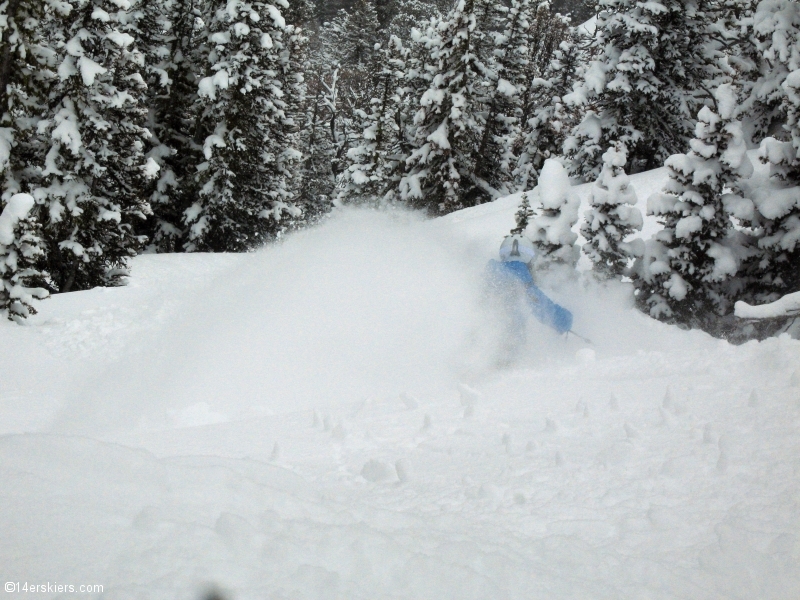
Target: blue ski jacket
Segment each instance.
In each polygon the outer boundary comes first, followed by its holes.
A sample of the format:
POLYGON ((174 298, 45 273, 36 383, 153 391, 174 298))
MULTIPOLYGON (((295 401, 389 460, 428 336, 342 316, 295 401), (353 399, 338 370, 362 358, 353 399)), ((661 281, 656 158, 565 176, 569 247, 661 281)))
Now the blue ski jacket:
POLYGON ((500 294, 508 294, 521 287, 525 293, 525 298, 533 314, 537 320, 561 333, 565 333, 571 330, 573 321, 573 316, 571 312, 552 301, 534 284, 532 276, 526 264, 519 261, 510 261, 502 262, 490 259, 487 269, 488 278, 492 287, 500 294))

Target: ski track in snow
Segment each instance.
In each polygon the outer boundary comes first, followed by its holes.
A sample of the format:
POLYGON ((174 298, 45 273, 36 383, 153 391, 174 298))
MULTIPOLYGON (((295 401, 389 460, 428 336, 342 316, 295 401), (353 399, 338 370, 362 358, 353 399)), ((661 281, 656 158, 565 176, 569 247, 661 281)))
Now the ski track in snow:
MULTIPOLYGON (((662 325, 634 311, 623 286, 606 289, 581 281, 549 281, 546 290, 576 314, 576 329, 596 342, 593 346, 560 338, 533 324, 515 365, 494 367, 503 323, 493 323, 482 295, 481 270, 512 223, 517 200, 505 199, 428 223, 404 214, 347 211, 274 247, 246 255, 143 256, 135 259, 129 287, 69 294, 49 299, 26 327, 0 323, 0 482, 0 575, 11 581, 103 584, 103 598, 197 598, 213 585, 231 598, 548 598, 800 598, 800 342, 786 337, 735 347, 705 335, 662 325)), ((658 172, 631 177, 643 204, 642 188, 661 186, 658 172)))

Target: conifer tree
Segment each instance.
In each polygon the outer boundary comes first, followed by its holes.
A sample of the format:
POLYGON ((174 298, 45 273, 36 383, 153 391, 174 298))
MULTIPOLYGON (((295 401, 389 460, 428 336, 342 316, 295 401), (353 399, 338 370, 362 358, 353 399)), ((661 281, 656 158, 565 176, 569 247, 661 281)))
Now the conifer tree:
POLYGON ((603 156, 604 166, 590 193, 589 201, 590 209, 585 214, 585 221, 581 228, 581 233, 587 241, 582 249, 592 262, 594 271, 602 278, 621 278, 632 259, 641 256, 642 250, 639 245, 624 241, 631 234, 642 229, 643 221, 641 213, 635 205, 637 201, 636 194, 623 168, 627 161, 625 147, 620 141, 615 146, 608 149, 603 156))
POLYGON ((47 148, 41 173, 42 185, 33 192, 37 202, 41 203, 42 234, 46 245, 43 270, 48 274, 46 285, 51 292, 65 292, 103 285, 116 285, 125 273, 128 258, 136 254, 143 240, 134 234, 134 223, 145 218, 151 210, 142 195, 146 176, 155 174, 158 165, 145 159, 144 146, 149 134, 144 127, 147 110, 143 104, 145 83, 141 73, 142 57, 130 32, 132 16, 117 3, 110 0, 72 0, 70 14, 50 23, 48 34, 55 41, 58 79, 51 85, 49 118, 39 124, 38 131, 45 137, 47 148))
MULTIPOLYGON (((784 119, 782 137, 791 143, 794 150, 794 157, 786 153, 774 156, 779 159, 772 163, 775 175, 782 180, 791 182, 796 185, 800 184, 800 72, 800 10, 796 2, 785 0, 765 0, 759 3, 752 18, 754 34, 760 61, 760 76, 754 87, 762 93, 760 99, 765 102, 779 102, 781 115, 784 119)), ((748 110, 749 106, 745 103, 741 109, 748 110)))
POLYGON ((715 92, 716 111, 704 106, 700 111, 690 153, 671 156, 667 162, 670 178, 664 193, 649 198, 647 212, 660 216, 664 229, 656 235, 655 241, 663 250, 652 250, 644 258, 637 261, 632 272, 637 292, 637 302, 642 309, 658 319, 718 332, 720 317, 730 313, 735 299, 741 291, 740 281, 735 278, 742 260, 742 241, 733 226, 723 199, 729 190, 736 187, 740 177, 748 177, 752 172, 752 166, 747 158, 741 123, 735 120, 736 94, 731 85, 722 85, 715 92))
POLYGON ((659 2, 641 2, 637 0, 605 0, 598 16, 591 52, 597 56, 585 69, 582 80, 567 100, 585 106, 585 116, 572 132, 565 146, 574 174, 587 178, 596 178, 602 166, 601 153, 615 141, 622 141, 628 150, 628 171, 635 172, 656 168, 671 154, 684 151, 690 139, 695 115, 705 99, 701 95, 715 56, 709 55, 709 20, 712 16, 710 0, 663 0, 659 2))
POLYGON ((530 238, 537 250, 536 269, 547 269, 557 266, 567 266, 574 269, 579 256, 579 249, 575 244, 578 235, 572 230, 577 222, 580 200, 573 191, 566 171, 560 162, 554 159, 548 159, 543 166, 537 187, 530 193, 535 204, 542 208, 530 226, 530 238))
POLYGON ((302 202, 303 129, 305 124, 305 112, 308 88, 304 74, 308 63, 308 46, 309 40, 304 30, 294 25, 288 25, 280 39, 276 41, 278 45, 280 70, 278 75, 283 93, 284 105, 281 132, 284 147, 278 157, 280 168, 284 174, 287 197, 293 199, 293 203, 303 212, 302 218, 295 218, 292 223, 293 227, 315 221, 321 214, 320 206, 313 204, 308 205, 302 202))
POLYGON ((209 43, 214 47, 208 57, 210 74, 199 82, 199 93, 203 102, 203 117, 207 133, 202 146, 206 161, 198 167, 198 195, 195 203, 186 210, 185 217, 189 227, 187 251, 245 251, 269 240, 287 227, 286 221, 299 215, 287 186, 285 164, 278 158, 286 149, 286 140, 283 134, 285 105, 279 77, 280 61, 276 44, 282 40, 286 27, 283 17, 275 6, 261 1, 228 0, 217 2, 209 26, 209 43))
POLYGON ((563 143, 575 121, 575 110, 563 100, 572 88, 580 57, 580 51, 577 43, 568 29, 566 21, 559 15, 551 16, 540 9, 540 18, 546 18, 552 25, 547 31, 536 56, 532 58, 529 78, 530 84, 523 103, 521 149, 518 155, 514 176, 518 189, 529 189, 535 185, 544 162, 563 153, 563 143), (549 61, 544 65, 536 65, 543 60, 549 61))
POLYGON ((0 3, 0 198, 8 199, 12 195, 21 191, 30 191, 30 185, 37 180, 35 166, 42 163, 44 154, 36 124, 47 116, 48 92, 53 80, 55 65, 52 51, 48 48, 47 23, 65 17, 71 10, 70 4, 60 0, 6 0, 0 3))
POLYGON ((35 207, 34 198, 28 194, 14 194, 8 201, 0 214, 0 313, 6 313, 8 319, 18 321, 36 313, 33 303, 34 299, 45 299, 48 294, 46 290, 36 286, 36 282, 44 278, 38 267, 45 251, 38 222, 31 214, 35 207))
POLYGON ((795 2, 788 0, 722 0, 718 6, 718 28, 725 43, 725 60, 735 69, 736 81, 742 87, 741 113, 747 115, 753 141, 758 141, 770 135, 780 135, 787 118, 785 101, 786 91, 783 86, 788 74, 796 69, 798 61, 796 55, 800 33, 800 15, 795 2))
POLYGON ((345 64, 351 64, 366 67, 370 65, 375 52, 375 46, 378 42, 378 32, 379 26, 378 19, 374 4, 369 0, 356 0, 350 13, 345 32, 342 40, 345 59, 345 64))
POLYGON ((432 213, 447 213, 488 200, 490 196, 474 177, 473 146, 482 127, 477 121, 478 91, 476 86, 481 79, 474 52, 475 0, 459 0, 445 21, 438 26, 435 37, 430 37, 430 84, 419 100, 419 109, 414 117, 415 131, 414 148, 407 160, 407 172, 400 183, 400 195, 409 205, 426 209, 432 213))
POLYGON ((278 3, 283 17, 287 25, 293 25, 297 30, 304 29, 309 29, 315 27, 316 13, 314 4, 309 0, 288 0, 284 3, 278 3))
POLYGON ((150 135, 147 153, 160 167, 159 174, 151 184, 148 198, 154 215, 139 229, 147 235, 152 247, 159 251, 181 251, 188 235, 184 213, 195 201, 197 190, 194 179, 197 168, 204 160, 198 126, 200 115, 197 73, 202 73, 204 68, 204 55, 209 51, 205 43, 205 32, 199 22, 207 7, 207 0, 146 0, 142 6, 137 24, 137 36, 146 60, 147 104, 149 109, 148 128, 150 135))
POLYGON ((755 205, 750 207, 747 201, 738 204, 746 209, 736 217, 751 230, 755 238, 751 255, 744 267, 749 279, 747 293, 742 298, 755 303, 769 302, 784 294, 800 290, 800 199, 797 188, 800 184, 800 63, 800 11, 796 2, 785 0, 764 0, 753 6, 748 3, 737 17, 731 17, 739 37, 739 43, 749 51, 740 61, 755 67, 743 77, 745 99, 739 110, 763 131, 770 126, 778 139, 770 137, 763 140, 759 154, 762 162, 770 167, 770 184, 766 186, 743 186, 742 194, 755 205))
POLYGON ((396 187, 399 170, 400 134, 397 117, 401 101, 400 86, 404 71, 406 53, 399 39, 392 35, 386 49, 381 51, 380 67, 376 75, 376 97, 372 99, 369 114, 363 113, 363 133, 347 154, 349 165, 343 172, 338 197, 342 202, 377 203, 392 200, 392 192, 396 187))
POLYGON ((351 67, 363 69, 369 68, 375 51, 375 45, 379 40, 377 15, 374 6, 370 0, 356 0, 351 10, 340 10, 334 19, 324 24, 321 33, 322 51, 325 57, 325 61, 329 66, 344 69, 351 67))
POLYGON ((432 62, 432 51, 439 43, 438 27, 442 20, 440 16, 421 23, 411 31, 411 37, 407 50, 406 66, 404 74, 401 107, 398 114, 398 126, 400 130, 400 138, 402 162, 401 166, 402 176, 408 172, 406 160, 416 147, 416 136, 420 124, 416 119, 420 109, 419 102, 430 86, 437 68, 432 62))
POLYGON ((370 101, 377 94, 373 86, 377 80, 374 76, 380 62, 376 47, 378 39, 378 21, 374 6, 369 0, 359 0, 350 11, 340 10, 335 18, 323 25, 313 46, 307 70, 308 88, 304 136, 302 142, 303 158, 301 194, 302 200, 320 214, 326 210, 337 193, 335 189, 336 182, 348 165, 347 151, 358 145, 363 123, 362 114, 370 111, 370 101))
POLYGON ((334 192, 336 169, 340 157, 344 152, 344 137, 341 133, 339 113, 341 109, 338 82, 338 68, 329 71, 324 64, 315 64, 310 74, 307 91, 303 129, 301 141, 302 163, 301 167, 300 200, 303 205, 314 214, 321 214, 327 211, 331 204, 334 192))
POLYGON ((495 16, 496 27, 502 30, 495 36, 492 44, 486 44, 491 51, 487 53, 482 71, 486 80, 487 97, 482 100, 486 114, 482 134, 474 147, 475 176, 497 195, 514 191, 512 173, 515 167, 514 146, 521 133, 522 95, 528 84, 528 33, 532 11, 529 0, 512 0, 511 7, 495 16))
POLYGON ((783 142, 767 137, 762 143, 759 152, 759 159, 770 166, 770 180, 766 186, 759 179, 754 185, 749 182, 742 182, 736 190, 739 194, 728 202, 731 212, 753 235, 750 254, 743 267, 747 278, 747 288, 740 299, 757 304, 774 301, 782 295, 800 290, 800 188, 791 178, 793 166, 796 162, 796 150, 791 142, 783 142))
POLYGON ((394 35, 405 42, 410 39, 412 28, 422 29, 433 19, 441 18, 443 12, 446 13, 450 7, 448 2, 434 2, 419 0, 402 0, 385 31, 388 36, 394 35))

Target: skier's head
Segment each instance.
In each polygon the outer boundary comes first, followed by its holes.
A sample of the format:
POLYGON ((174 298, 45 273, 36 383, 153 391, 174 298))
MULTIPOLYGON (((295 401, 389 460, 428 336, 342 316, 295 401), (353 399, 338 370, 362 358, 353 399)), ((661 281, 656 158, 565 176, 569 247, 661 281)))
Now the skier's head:
POLYGON ((500 247, 500 257, 503 262, 519 261, 528 264, 532 262, 535 256, 535 250, 531 241, 523 235, 517 234, 506 236, 500 247))

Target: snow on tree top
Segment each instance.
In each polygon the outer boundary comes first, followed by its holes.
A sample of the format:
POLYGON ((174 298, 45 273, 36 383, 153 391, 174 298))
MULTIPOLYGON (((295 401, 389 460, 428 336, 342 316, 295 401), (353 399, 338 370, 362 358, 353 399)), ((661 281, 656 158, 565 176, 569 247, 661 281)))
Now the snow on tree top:
POLYGON ((572 194, 571 184, 567 172, 559 161, 554 159, 548 159, 544 163, 537 188, 540 199, 544 208, 549 209, 557 209, 565 203, 566 198, 572 194))

